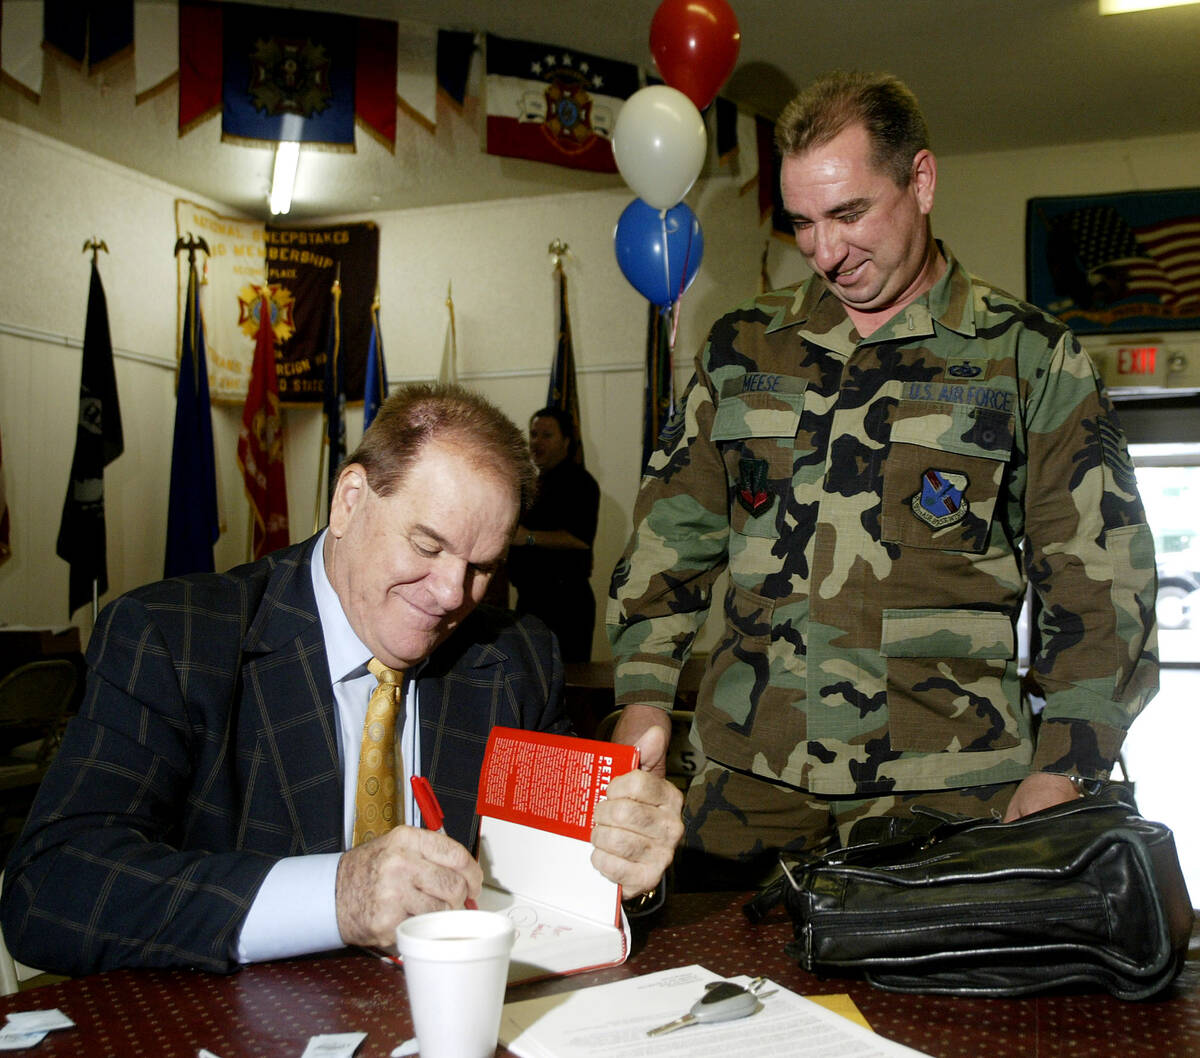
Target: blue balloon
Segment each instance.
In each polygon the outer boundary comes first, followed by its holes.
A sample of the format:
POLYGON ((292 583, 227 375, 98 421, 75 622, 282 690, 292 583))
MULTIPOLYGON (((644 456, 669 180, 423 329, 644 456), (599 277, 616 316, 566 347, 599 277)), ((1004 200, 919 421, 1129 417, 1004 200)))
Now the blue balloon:
POLYGON ((637 198, 625 208, 616 226, 614 237, 616 256, 620 269, 630 284, 652 303, 663 307, 672 305, 691 284, 700 265, 703 253, 703 236, 699 222, 688 206, 682 202, 663 213, 637 198))

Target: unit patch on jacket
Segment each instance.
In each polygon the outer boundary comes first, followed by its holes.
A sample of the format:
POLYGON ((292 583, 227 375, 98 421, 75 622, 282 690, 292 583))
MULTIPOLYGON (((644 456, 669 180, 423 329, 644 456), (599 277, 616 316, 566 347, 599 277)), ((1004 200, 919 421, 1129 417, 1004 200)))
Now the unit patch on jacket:
POLYGON ((743 508, 753 516, 758 516, 769 508, 773 500, 772 494, 767 490, 768 464, 765 459, 743 458, 739 462, 739 477, 737 489, 738 499, 743 508))
POLYGON ((941 529, 961 521, 967 514, 969 507, 965 494, 969 481, 965 474, 949 472, 930 468, 922 473, 920 490, 910 498, 911 508, 917 517, 934 529, 941 529))

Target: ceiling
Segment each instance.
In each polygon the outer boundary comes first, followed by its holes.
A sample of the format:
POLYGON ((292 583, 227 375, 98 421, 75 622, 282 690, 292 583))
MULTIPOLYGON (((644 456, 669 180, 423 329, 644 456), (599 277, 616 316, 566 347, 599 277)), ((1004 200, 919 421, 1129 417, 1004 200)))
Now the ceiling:
MULTIPOLYGON (((773 117, 797 89, 820 72, 837 67, 888 70, 903 78, 917 93, 930 124, 936 153, 948 155, 1200 131, 1200 4, 1105 18, 1098 14, 1096 0, 730 0, 743 32, 738 65, 721 92, 744 109, 773 117)), ((212 119, 182 138, 176 132, 178 93, 173 89, 135 108, 132 59, 89 78, 48 58, 41 101, 35 105, 9 87, 0 88, 0 116, 255 216, 266 216, 265 193, 270 174, 270 149, 220 143, 220 119, 212 119)), ((615 177, 487 156, 480 150, 478 106, 469 104, 464 116, 442 106, 436 134, 400 114, 394 155, 360 132, 356 154, 303 151, 292 217, 298 219, 623 185, 615 177)), ((659 0, 303 0, 298 3, 262 2, 421 22, 449 29, 485 30, 505 36, 566 46, 651 67, 648 29, 659 0)))

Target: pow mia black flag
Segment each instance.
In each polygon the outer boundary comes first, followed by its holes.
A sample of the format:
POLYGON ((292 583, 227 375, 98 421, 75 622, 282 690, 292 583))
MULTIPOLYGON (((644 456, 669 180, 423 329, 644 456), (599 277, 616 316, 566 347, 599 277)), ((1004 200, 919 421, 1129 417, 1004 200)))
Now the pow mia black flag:
POLYGON ((94 256, 93 260, 83 348, 77 431, 72 468, 56 546, 56 554, 70 564, 69 595, 69 615, 92 598, 92 585, 95 580, 97 597, 108 590, 105 514, 103 488, 103 469, 123 452, 123 437, 105 295, 94 256))

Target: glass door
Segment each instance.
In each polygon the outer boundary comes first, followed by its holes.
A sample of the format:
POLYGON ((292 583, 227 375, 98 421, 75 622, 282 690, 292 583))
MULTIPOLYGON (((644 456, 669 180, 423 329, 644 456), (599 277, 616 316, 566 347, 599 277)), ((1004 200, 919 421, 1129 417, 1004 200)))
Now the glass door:
POLYGON ((1175 833, 1176 843, 1193 902, 1200 900, 1200 813, 1195 812, 1193 774, 1196 768, 1195 752, 1200 740, 1200 443, 1131 445, 1140 491, 1155 540, 1159 584, 1156 611, 1159 627, 1160 691, 1132 726, 1124 747, 1123 762, 1143 816, 1166 823, 1175 833))

